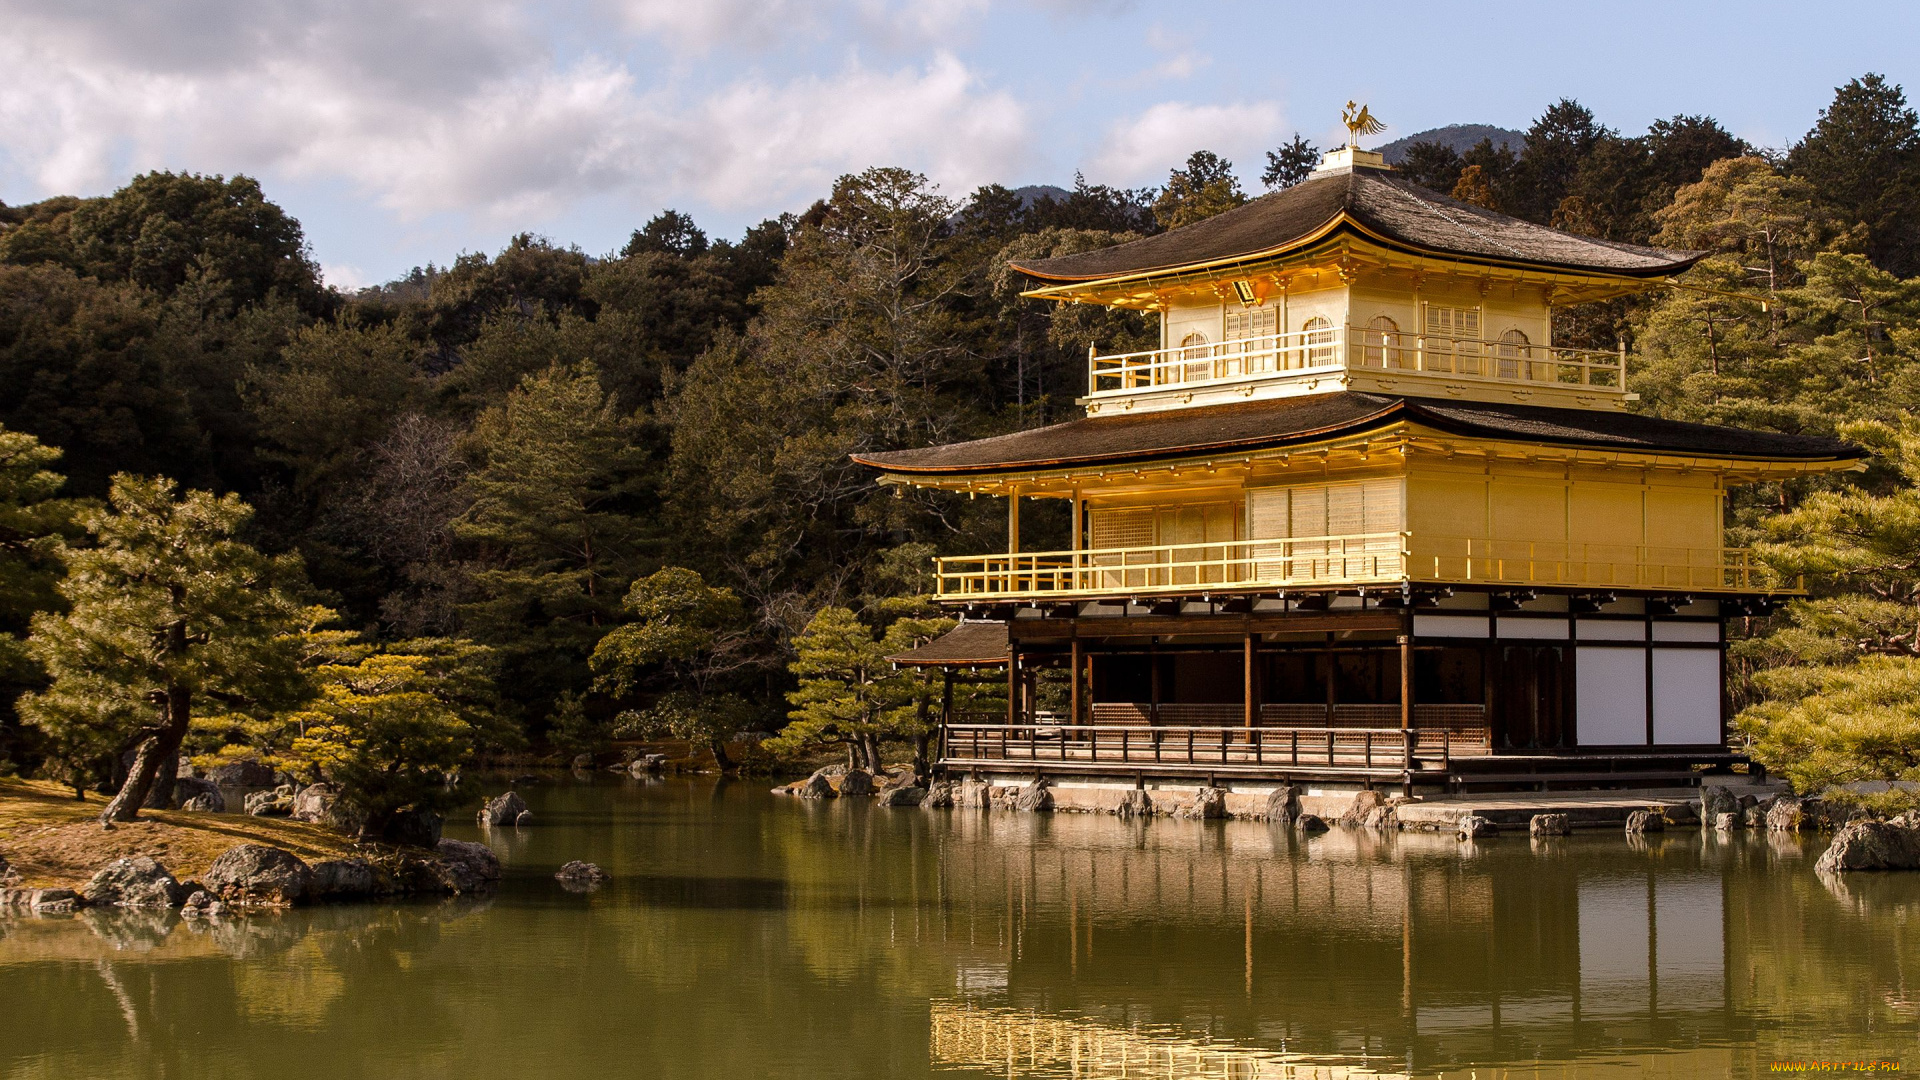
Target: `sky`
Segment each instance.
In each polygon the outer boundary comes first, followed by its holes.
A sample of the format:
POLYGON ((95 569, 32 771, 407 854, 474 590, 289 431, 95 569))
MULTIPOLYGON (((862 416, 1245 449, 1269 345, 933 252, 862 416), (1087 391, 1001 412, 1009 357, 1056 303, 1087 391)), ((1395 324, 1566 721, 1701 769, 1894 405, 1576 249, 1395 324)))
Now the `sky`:
POLYGON ((147 169, 258 177, 270 198, 298 217, 329 283, 350 290, 470 251, 493 252, 524 230, 600 255, 664 207, 685 211, 718 238, 821 198, 836 176, 878 164, 915 168, 956 199, 987 182, 1153 184, 1198 148, 1224 154, 1255 192, 1266 151, 1298 131, 1324 147, 1339 140, 1341 104, 1359 99, 1390 126, 1377 142, 1452 122, 1524 128, 1552 101, 1571 96, 1625 134, 1677 113, 1708 114, 1758 146, 1786 147, 1811 127, 1836 86, 1869 70, 1920 91, 1920 4, 1856 2, 1367 3, 1157 3, 1146 0, 210 0, 0 0, 0 201, 16 205, 56 194, 105 195, 147 169))

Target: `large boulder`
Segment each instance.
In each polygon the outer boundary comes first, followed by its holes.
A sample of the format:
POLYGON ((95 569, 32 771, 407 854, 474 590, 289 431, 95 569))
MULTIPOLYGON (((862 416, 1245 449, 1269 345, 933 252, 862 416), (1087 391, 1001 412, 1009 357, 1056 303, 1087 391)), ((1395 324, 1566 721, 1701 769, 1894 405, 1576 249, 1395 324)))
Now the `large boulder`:
POLYGON ((955 795, 954 806, 958 809, 983 810, 992 808, 993 802, 993 786, 985 781, 969 779, 961 782, 955 795))
POLYGON ((1293 828, 1296 833, 1302 836, 1311 836, 1329 831, 1329 826, 1325 820, 1316 815, 1308 813, 1303 813, 1294 819, 1293 828))
POLYGON ((1173 814, 1175 818, 1190 820, 1206 820, 1223 819, 1228 816, 1226 808, 1226 792, 1222 789, 1214 787, 1202 787, 1196 791, 1192 797, 1175 808, 1173 814))
POLYGON ((1700 809, 1700 817, 1703 823, 1716 823, 1719 815, 1725 813, 1741 814, 1740 798, 1726 786, 1718 785, 1706 785, 1701 788, 1700 809))
POLYGON ((1457 838, 1462 841, 1470 841, 1493 837, 1498 834, 1498 825, 1490 819, 1477 815, 1468 815, 1459 821, 1456 831, 1457 838))
POLYGON ((1529 834, 1536 837, 1549 836, 1569 836, 1572 830, 1569 816, 1564 813, 1543 813, 1533 815, 1529 823, 1529 834))
POLYGON ((597 865, 589 862, 574 860, 564 864, 554 876, 564 889, 573 892, 593 891, 612 879, 612 875, 597 865))
POLYGON ((1810 828, 1812 824, 1810 817, 1805 811, 1803 799, 1792 796, 1783 796, 1775 800, 1766 817, 1766 828, 1773 832, 1799 832, 1810 828))
POLYGON ((837 793, 828 779, 820 772, 816 772, 792 790, 798 798, 818 800, 837 798, 837 793))
POLYGON ((592 769, 595 762, 591 753, 579 753, 571 760, 571 768, 575 771, 587 771, 592 769))
POLYGON ((431 849, 437 846, 441 838, 443 819, 440 814, 428 810, 415 809, 398 812, 388 822, 382 831, 382 839, 390 843, 406 846, 431 849))
POLYGON ((203 877, 202 886, 220 899, 229 903, 287 905, 295 903, 306 895, 311 883, 312 869, 296 856, 284 850, 257 844, 245 844, 228 850, 217 858, 203 877))
POLYGON ((150 857, 141 855, 114 860, 102 867, 80 892, 88 904, 143 908, 160 908, 177 906, 185 899, 186 890, 165 867, 150 857))
POLYGON ((861 797, 870 796, 874 790, 873 776, 865 770, 849 770, 841 780, 838 793, 843 797, 861 797))
POLYGON ((1648 809, 1632 811, 1627 817, 1625 824, 1625 832, 1629 835, 1638 835, 1651 832, 1663 832, 1667 821, 1658 810, 1648 809))
POLYGON ((1115 808, 1115 814, 1122 818, 1151 817, 1155 811, 1153 800, 1146 790, 1138 788, 1124 792, 1115 808))
POLYGON ((375 874, 373 866, 364 859, 350 858, 320 861, 312 865, 308 891, 309 898, 320 900, 333 900, 369 896, 375 891, 375 874))
POLYGON ((437 848, 445 882, 452 891, 461 894, 473 894, 489 890, 501 877, 501 865, 498 858, 490 848, 481 844, 442 838, 437 848))
POLYGON ((316 783, 301 789, 291 796, 289 814, 294 820, 315 823, 324 822, 338 797, 338 791, 329 783, 316 783))
POLYGON ((1843 827, 1816 863, 1816 870, 1823 873, 1881 870, 1920 870, 1920 817, 1910 814, 1884 821, 1858 819, 1843 827))
POLYGON ((911 807, 920 806, 929 794, 927 789, 914 786, 891 787, 882 792, 879 799, 879 805, 887 807, 911 807))
POLYGON ((1711 824, 1717 832, 1732 833, 1741 827, 1741 818, 1739 814, 1728 812, 1716 814, 1711 824))
POLYGON ((174 782, 173 798, 175 807, 184 810, 207 812, 226 812, 227 803, 218 785, 208 780, 180 775, 174 782))
POLYGON ((243 808, 246 813, 252 816, 290 816, 293 805, 292 793, 283 787, 272 790, 264 790, 250 793, 244 797, 243 808))
POLYGON ((920 803, 922 809, 949 809, 953 807, 955 796, 955 785, 949 780, 936 780, 928 785, 925 797, 920 803))
POLYGON ((1369 815, 1375 808, 1384 805, 1384 799, 1378 791, 1364 790, 1355 794, 1354 799, 1338 818, 1336 823, 1344 827, 1356 828, 1365 826, 1369 815))
POLYGON ((488 801, 477 814, 477 823, 483 827, 502 826, 515 824, 520 814, 527 812, 528 806, 516 791, 509 791, 488 801))
POLYGON ((1277 787, 1269 794, 1266 804, 1264 814, 1266 821, 1284 826, 1289 824, 1299 811, 1298 802, 1299 788, 1293 785, 1284 784, 1277 787))
POLYGON ((275 785, 276 773, 272 768, 256 760, 241 760, 219 765, 207 770, 206 779, 221 787, 267 788, 275 785))
POLYGON ((1039 778, 1020 788, 1015 796, 1014 809, 1026 812, 1047 812, 1054 808, 1054 800, 1048 782, 1043 778, 1039 778))

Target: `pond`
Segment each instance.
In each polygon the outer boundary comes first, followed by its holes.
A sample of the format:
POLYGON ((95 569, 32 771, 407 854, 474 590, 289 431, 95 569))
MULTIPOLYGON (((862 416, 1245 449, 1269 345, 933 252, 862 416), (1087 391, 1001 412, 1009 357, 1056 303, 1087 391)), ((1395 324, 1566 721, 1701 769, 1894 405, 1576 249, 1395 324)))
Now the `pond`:
POLYGON ((1131 822, 1098 815, 973 814, 780 799, 755 782, 639 781, 610 776, 524 787, 539 824, 486 836, 509 866, 503 888, 487 901, 304 909, 196 928, 170 914, 88 912, 69 918, 0 920, 0 1077, 421 1077, 976 1077, 1771 1076, 1774 1060, 1920 1061, 1920 873, 1827 884, 1811 870, 1823 839, 1682 830, 1635 841, 1611 834, 1547 841, 1335 832, 1309 841, 1253 822, 1131 822), (564 892, 550 875, 569 858, 599 862, 615 880, 589 895, 564 892))

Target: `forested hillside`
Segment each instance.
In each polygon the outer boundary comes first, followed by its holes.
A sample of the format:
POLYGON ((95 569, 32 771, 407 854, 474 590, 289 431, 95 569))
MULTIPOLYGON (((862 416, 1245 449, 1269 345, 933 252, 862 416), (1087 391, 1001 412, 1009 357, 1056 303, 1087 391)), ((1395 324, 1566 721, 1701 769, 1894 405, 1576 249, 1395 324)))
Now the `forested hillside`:
MULTIPOLYGON (((1072 417, 1090 340, 1108 352, 1146 345, 1153 327, 1131 314, 1023 300, 1007 259, 1082 251, 1197 220, 1247 200, 1229 164, 1200 150, 1152 190, 1080 184, 1061 197, 989 186, 956 200, 913 173, 884 167, 844 177, 814 205, 721 240, 667 209, 606 254, 531 235, 349 295, 323 285, 297 223, 250 179, 151 172, 107 197, 0 206, 0 750, 10 767, 112 785, 131 749, 177 726, 189 752, 378 770, 379 752, 450 767, 475 752, 587 750, 614 735, 666 730, 722 744, 731 731, 801 725, 779 745, 850 741, 858 748, 914 735, 910 688, 860 690, 875 656, 940 628, 919 600, 930 554, 993 549, 1003 510, 987 501, 882 491, 847 455, 987 435, 1072 417), (243 645, 169 639, 182 596, 205 588, 207 619, 254 628, 243 645), (211 559, 232 580, 142 590, 187 558, 211 559), (407 720, 380 751, 355 735, 374 713, 407 720)), ((1873 694, 1910 730, 1919 597, 1909 516, 1920 434, 1908 417, 1920 384, 1920 132, 1899 88, 1870 75, 1841 88, 1814 128, 1783 152, 1748 146, 1707 117, 1678 115, 1634 136, 1611 130, 1574 101, 1552 103, 1526 133, 1524 147, 1412 145, 1399 167, 1419 183, 1520 217, 1607 239, 1712 250, 1686 290, 1564 313, 1558 341, 1633 349, 1642 408, 1672 416, 1785 431, 1847 434, 1888 450, 1867 475, 1749 491, 1734 524, 1788 573, 1813 573, 1817 599, 1750 626, 1739 690, 1762 740, 1793 728, 1797 755, 1821 738, 1822 694, 1873 694)), ((1318 153, 1298 136, 1264 163, 1270 188, 1299 181, 1318 153)))

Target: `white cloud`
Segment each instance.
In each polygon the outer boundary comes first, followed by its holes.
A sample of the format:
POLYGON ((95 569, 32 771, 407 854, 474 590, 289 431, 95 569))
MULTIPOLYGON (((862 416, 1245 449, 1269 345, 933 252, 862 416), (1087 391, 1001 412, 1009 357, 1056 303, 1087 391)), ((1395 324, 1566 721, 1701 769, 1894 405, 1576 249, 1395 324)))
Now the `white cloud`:
POLYGON ((1275 102, 1250 102, 1227 105, 1202 105, 1168 102, 1154 105, 1140 115, 1110 128, 1086 170, 1090 178, 1102 183, 1130 184, 1162 180, 1170 169, 1179 165, 1195 150, 1211 150, 1233 161, 1244 176, 1260 153, 1273 145, 1283 124, 1283 111, 1275 102))
MULTIPOLYGON (((691 87, 669 76, 644 84, 614 42, 564 59, 531 31, 538 9, 505 3, 417 0, 380 19, 378 0, 285 0, 248 7, 235 0, 176 0, 172 19, 148 18, 130 28, 106 13, 0 0, 0 13, 23 30, 0 37, 0 164, 41 192, 100 192, 147 168, 184 168, 347 184, 408 220, 452 212, 492 224, 523 225, 563 214, 582 199, 612 197, 650 208, 672 200, 765 212, 823 192, 835 175, 877 163, 921 169, 954 192, 1003 174, 1024 161, 1030 139, 1026 113, 1009 94, 991 88, 950 52, 882 69, 849 59, 835 74, 785 78, 723 73, 691 87), (212 49, 175 26, 202 24, 224 43, 212 49), (151 59, 135 40, 149 31, 155 39, 151 59)), ((640 4, 660 33, 718 33, 732 17, 777 17, 783 3, 710 7, 686 0, 676 24, 667 5, 640 4)), ((960 16, 980 0, 945 0, 916 15, 886 9, 914 34, 960 16)))

